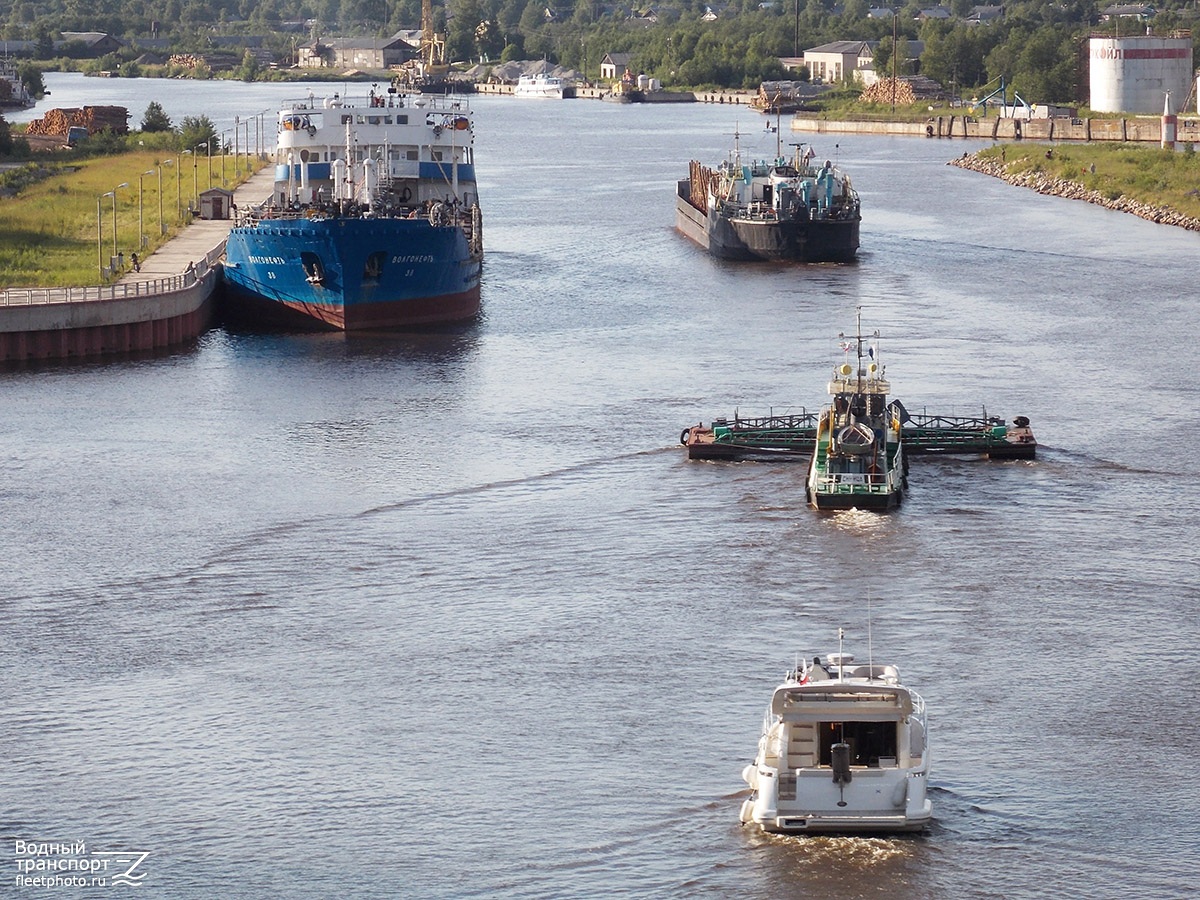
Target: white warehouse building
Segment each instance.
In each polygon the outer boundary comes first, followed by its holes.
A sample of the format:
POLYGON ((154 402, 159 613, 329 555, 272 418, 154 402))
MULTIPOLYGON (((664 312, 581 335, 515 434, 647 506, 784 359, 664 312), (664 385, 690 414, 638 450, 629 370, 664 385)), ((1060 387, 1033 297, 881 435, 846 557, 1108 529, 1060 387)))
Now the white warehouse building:
POLYGON ((1193 76, 1192 43, 1190 32, 1177 31, 1163 36, 1147 35, 1125 37, 1095 36, 1090 37, 1090 108, 1098 112, 1149 114, 1163 114, 1165 93, 1171 91, 1173 112, 1177 112, 1191 90, 1193 76))

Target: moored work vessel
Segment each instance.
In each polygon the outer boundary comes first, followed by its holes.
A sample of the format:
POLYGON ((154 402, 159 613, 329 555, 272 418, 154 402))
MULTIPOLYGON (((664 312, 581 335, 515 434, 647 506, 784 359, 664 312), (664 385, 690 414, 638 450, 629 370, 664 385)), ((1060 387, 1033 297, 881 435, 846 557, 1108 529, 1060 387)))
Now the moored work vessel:
POLYGON ((868 338, 862 334, 860 320, 857 333, 851 338, 839 334, 845 354, 855 352, 855 363, 844 362, 836 367, 827 389, 833 400, 818 420, 812 457, 806 487, 807 500, 818 509, 866 509, 885 510, 900 505, 903 496, 905 471, 901 429, 904 412, 898 401, 888 404, 889 384, 879 363, 878 330, 868 338))
POLYGON ((394 88, 359 99, 335 96, 286 102, 279 114, 275 185, 270 201, 241 212, 227 242, 224 275, 227 300, 232 316, 255 323, 349 331, 451 322, 473 318, 479 311, 482 255, 482 223, 475 178, 472 112, 464 98, 399 94, 394 88))
POLYGON ((735 135, 735 150, 715 171, 692 160, 688 177, 677 183, 676 228, 718 258, 741 260, 775 260, 808 263, 853 261, 858 250, 861 215, 859 198, 847 175, 830 161, 814 166, 814 152, 803 144, 796 145, 791 161, 779 155, 774 159, 743 164, 735 135))
POLYGON ((933 817, 926 790, 930 763, 924 700, 915 692, 901 685, 898 669, 893 665, 855 664, 853 656, 839 652, 796 667, 773 692, 754 762, 743 770, 743 778, 753 791, 741 806, 740 821, 773 833, 834 833, 916 831, 925 828, 933 817))
POLYGON ((0 59, 0 110, 7 108, 13 108, 22 109, 34 106, 36 101, 23 81, 17 68, 7 59, 0 59))

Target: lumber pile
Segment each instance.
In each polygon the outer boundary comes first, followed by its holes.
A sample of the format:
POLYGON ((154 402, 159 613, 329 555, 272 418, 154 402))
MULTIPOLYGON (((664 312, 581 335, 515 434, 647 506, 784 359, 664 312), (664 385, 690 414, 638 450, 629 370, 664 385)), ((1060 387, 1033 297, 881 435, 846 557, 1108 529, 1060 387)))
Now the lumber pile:
POLYGON ((884 78, 864 90, 860 97, 860 101, 881 104, 894 102, 899 105, 912 104, 920 100, 943 99, 945 92, 941 84, 926 76, 918 75, 909 75, 894 79, 884 78), (893 101, 893 83, 896 87, 893 101))
POLYGON ((26 133, 32 135, 66 136, 71 127, 86 127, 89 135, 107 130, 117 134, 127 134, 129 113, 125 107, 115 106, 86 106, 78 109, 53 109, 48 111, 44 117, 30 121, 26 133))
POLYGON ((188 69, 194 69, 198 67, 206 65, 206 61, 203 57, 192 54, 172 54, 168 60, 168 65, 188 69))
POLYGON ((885 104, 894 102, 900 105, 907 105, 915 103, 916 97, 911 87, 901 79, 884 78, 864 90, 860 97, 861 102, 885 104))

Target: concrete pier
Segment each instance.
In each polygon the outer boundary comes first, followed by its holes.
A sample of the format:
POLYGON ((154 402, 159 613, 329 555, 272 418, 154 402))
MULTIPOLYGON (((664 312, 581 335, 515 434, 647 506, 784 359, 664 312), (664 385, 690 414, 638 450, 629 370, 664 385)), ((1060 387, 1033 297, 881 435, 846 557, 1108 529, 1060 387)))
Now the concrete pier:
MULTIPOLYGON (((92 287, 52 289, 38 288, 0 290, 0 363, 93 357, 162 350, 192 341, 211 326, 214 294, 219 281, 219 263, 232 220, 196 220, 142 261, 139 271, 128 271, 112 284, 92 287)), ((268 165, 234 192, 234 202, 240 206, 257 204, 271 195, 275 168, 268 165)))
MULTIPOLYGON (((755 92, 731 90, 699 92, 659 90, 651 92, 640 92, 642 99, 632 102, 643 103, 684 103, 699 102, 719 104, 747 105, 757 96, 755 92)), ((602 100, 612 94, 612 85, 592 86, 580 86, 575 87, 575 99, 589 99, 602 100)), ((513 85, 503 84, 480 83, 475 86, 476 93, 489 95, 512 96, 515 89, 513 85)))
MULTIPOLYGON (((1040 119, 1027 119, 1000 117, 978 117, 967 115, 939 115, 922 122, 862 121, 832 120, 797 115, 792 117, 791 128, 793 132, 844 134, 901 135, 940 138, 965 138, 991 140, 1072 141, 1161 142, 1162 124, 1160 117, 1133 119, 1101 119, 1056 117, 1040 119)), ((1176 141, 1180 143, 1200 142, 1200 118, 1180 117, 1177 122, 1176 141)))

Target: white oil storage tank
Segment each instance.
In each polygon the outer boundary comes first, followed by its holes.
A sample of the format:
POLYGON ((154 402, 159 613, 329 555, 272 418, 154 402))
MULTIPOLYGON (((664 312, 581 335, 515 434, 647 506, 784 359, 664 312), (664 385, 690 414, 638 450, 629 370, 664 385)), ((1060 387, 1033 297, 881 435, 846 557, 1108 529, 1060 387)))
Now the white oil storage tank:
POLYGON ((1189 95, 1193 74, 1191 33, 1187 31, 1175 31, 1168 34, 1121 37, 1094 35, 1090 37, 1090 108, 1097 112, 1160 114, 1163 108, 1165 92, 1170 91, 1177 104, 1189 95))

